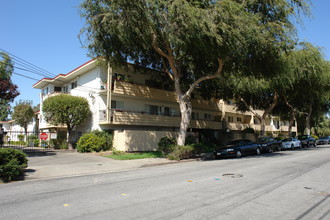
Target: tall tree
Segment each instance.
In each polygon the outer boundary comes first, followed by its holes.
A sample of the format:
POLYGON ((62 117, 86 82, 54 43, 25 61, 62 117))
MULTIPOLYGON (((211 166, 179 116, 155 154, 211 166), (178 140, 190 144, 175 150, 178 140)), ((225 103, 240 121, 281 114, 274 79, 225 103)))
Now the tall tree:
POLYGON ((42 111, 43 111, 46 121, 54 125, 65 125, 67 128, 67 142, 69 145, 69 149, 73 149, 72 144, 71 137, 73 129, 77 126, 83 123, 87 120, 91 113, 89 107, 88 101, 82 97, 73 96, 66 94, 61 94, 51 97, 47 98, 43 103, 42 111))
POLYGON ((18 89, 17 85, 13 84, 10 79, 11 79, 12 74, 14 67, 10 57, 5 53, 1 52, 0 53, 0 105, 0 120, 7 120, 10 113, 9 102, 13 102, 14 98, 18 96, 20 94, 17 89, 18 89))
POLYGON ((34 115, 34 113, 32 109, 32 101, 24 101, 20 100, 16 105, 14 108, 14 113, 13 111, 12 117, 20 126, 24 128, 25 134, 25 140, 27 137, 27 131, 29 123, 31 122, 34 115))
POLYGON ((297 10, 306 9, 307 5, 304 0, 281 0, 277 1, 241 0, 140 0, 133 1, 128 0, 86 0, 81 4, 82 16, 87 20, 87 26, 83 29, 91 54, 98 56, 103 56, 110 64, 119 65, 131 61, 143 66, 167 72, 169 79, 173 81, 181 113, 180 130, 177 141, 180 146, 185 144, 186 133, 189 126, 192 110, 190 98, 192 93, 197 86, 201 86, 206 81, 220 77, 223 71, 232 71, 243 70, 249 74, 258 73, 270 64, 273 58, 277 56, 279 51, 285 47, 289 37, 288 31, 292 28, 290 18, 297 10))
MULTIPOLYGON (((261 125, 260 135, 265 137, 266 129, 266 120, 270 115, 272 111, 277 104, 279 99, 279 96, 277 90, 274 86, 274 75, 271 74, 266 77, 261 75, 261 76, 257 78, 254 76, 248 76, 242 73, 235 73, 237 74, 232 74, 225 77, 220 80, 214 82, 214 86, 218 88, 215 95, 225 100, 233 100, 237 110, 244 112, 250 111, 259 121, 261 125), (261 112, 258 110, 264 110, 261 112)), ((277 66, 282 65, 278 61, 277 66)))
POLYGON ((286 64, 282 70, 282 73, 285 77, 282 82, 277 84, 277 86, 285 103, 290 110, 291 120, 291 124, 296 116, 297 113, 305 118, 305 133, 310 135, 311 123, 313 117, 316 119, 320 117, 329 111, 330 97, 330 66, 329 62, 325 60, 319 48, 318 48, 307 42, 302 42, 292 51, 284 55, 284 61, 286 64))
POLYGON ((7 101, 2 101, 0 104, 0 121, 6 121, 8 120, 8 116, 9 116, 11 112, 11 108, 9 102, 7 101))

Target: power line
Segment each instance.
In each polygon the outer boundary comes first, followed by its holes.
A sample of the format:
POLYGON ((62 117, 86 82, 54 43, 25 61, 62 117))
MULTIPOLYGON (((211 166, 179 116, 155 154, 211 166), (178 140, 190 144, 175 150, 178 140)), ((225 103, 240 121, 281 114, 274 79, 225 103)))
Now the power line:
MULTIPOLYGON (((0 50, 4 51, 6 53, 11 55, 13 57, 11 57, 14 63, 14 68, 19 69, 23 71, 25 71, 48 78, 54 78, 57 76, 56 75, 49 72, 21 58, 7 51, 0 48, 0 50)), ((30 79, 38 81, 40 81, 40 80, 23 74, 15 72, 12 73, 16 75, 17 75, 30 79)), ((68 84, 70 84, 68 82, 62 79, 58 78, 56 80, 63 83, 68 84)), ((79 85, 82 87, 92 89, 97 89, 99 88, 93 87, 79 85)))
POLYGON ((14 59, 16 63, 17 62, 24 66, 26 67, 24 68, 29 68, 34 70, 35 71, 40 72, 45 74, 43 75, 47 75, 47 77, 53 77, 56 75, 52 73, 37 66, 17 56, 7 51, 0 48, 0 50, 1 50, 6 53, 10 55, 11 55, 13 61, 14 59))
POLYGON ((27 78, 34 80, 39 81, 39 79, 37 79, 27 76, 26 75, 14 72, 13 73, 13 74, 21 76, 27 78))
POLYGON ((24 63, 20 62, 22 61, 17 60, 14 58, 13 60, 14 66, 26 69, 27 70, 28 70, 33 73, 36 74, 46 77, 53 77, 53 75, 50 75, 47 73, 39 71, 39 70, 29 66, 24 63))
POLYGON ((23 68, 18 67, 14 65, 15 70, 16 69, 19 69, 23 71, 26 71, 34 74, 39 75, 43 77, 48 77, 50 76, 46 76, 42 74, 35 72, 34 71, 23 68))

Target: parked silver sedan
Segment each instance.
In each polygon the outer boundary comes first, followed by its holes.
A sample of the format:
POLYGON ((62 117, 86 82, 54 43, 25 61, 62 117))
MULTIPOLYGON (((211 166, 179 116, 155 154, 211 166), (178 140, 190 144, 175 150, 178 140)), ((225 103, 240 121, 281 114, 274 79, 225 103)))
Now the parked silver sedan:
POLYGON ((322 137, 317 140, 316 143, 317 145, 330 144, 330 136, 325 136, 327 137, 322 137))
POLYGON ((284 149, 292 149, 292 150, 296 148, 301 148, 302 144, 301 146, 301 141, 295 138, 287 138, 283 140, 282 139, 282 143, 281 148, 284 149))

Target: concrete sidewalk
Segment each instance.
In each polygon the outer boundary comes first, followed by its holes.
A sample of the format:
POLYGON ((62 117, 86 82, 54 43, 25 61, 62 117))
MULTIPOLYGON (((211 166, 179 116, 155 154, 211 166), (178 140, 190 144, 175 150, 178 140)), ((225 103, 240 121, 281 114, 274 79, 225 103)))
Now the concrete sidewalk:
POLYGON ((92 174, 115 172, 136 169, 141 167, 145 167, 164 164, 173 163, 178 161, 173 161, 163 158, 152 158, 132 160, 116 160, 89 153, 85 154, 69 151, 52 151, 50 152, 33 153, 28 155, 28 166, 25 171, 25 180, 42 179, 55 178, 71 176, 76 176, 92 174))

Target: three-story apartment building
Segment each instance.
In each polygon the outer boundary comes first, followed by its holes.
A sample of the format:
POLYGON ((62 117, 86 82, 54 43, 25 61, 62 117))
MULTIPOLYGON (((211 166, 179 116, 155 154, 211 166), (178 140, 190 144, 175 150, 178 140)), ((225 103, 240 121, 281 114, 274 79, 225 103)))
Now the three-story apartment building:
MULTIPOLYGON (((119 150, 128 151, 137 151, 156 150, 160 138, 166 136, 175 136, 179 128, 181 118, 177 98, 175 93, 167 82, 167 78, 163 73, 143 68, 130 64, 124 67, 118 68, 105 67, 98 59, 91 60, 66 74, 60 74, 53 78, 45 78, 34 84, 33 88, 40 89, 40 114, 39 127, 41 131, 60 132, 66 130, 65 126, 54 126, 48 123, 43 119, 42 104, 45 99, 59 93, 68 93, 72 95, 85 97, 89 102, 92 116, 87 122, 76 129, 78 136, 87 131, 105 129, 113 131, 114 137, 114 147, 119 150)), ((189 133, 198 139, 201 134, 207 133, 221 142, 222 135, 229 133, 233 134, 246 128, 252 128, 260 131, 260 124, 251 113, 236 112, 234 105, 228 104, 221 100, 213 100, 209 101, 192 98, 192 104, 193 110, 189 133)), ((269 132, 287 132, 287 127, 270 117, 265 128, 269 132)))

